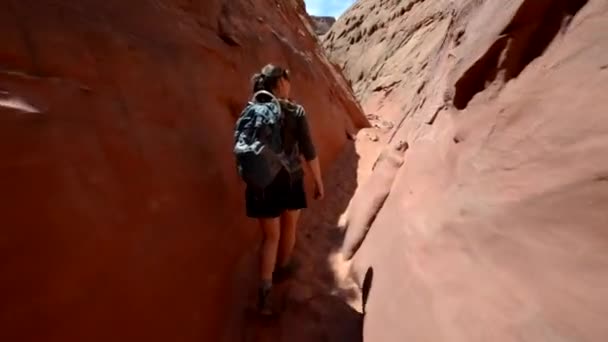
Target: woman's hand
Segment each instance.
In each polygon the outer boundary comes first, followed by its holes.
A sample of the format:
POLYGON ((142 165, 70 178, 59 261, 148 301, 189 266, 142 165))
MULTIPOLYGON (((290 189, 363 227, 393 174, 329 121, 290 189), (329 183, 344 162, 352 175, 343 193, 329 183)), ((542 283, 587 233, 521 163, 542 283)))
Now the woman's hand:
POLYGON ((319 200, 323 200, 325 196, 324 190, 324 186, 322 181, 317 181, 315 182, 314 199, 319 200))
POLYGON ((308 161, 308 166, 312 173, 315 184, 314 199, 319 200, 323 199, 325 195, 321 172, 318 158, 315 157, 314 159, 308 161))

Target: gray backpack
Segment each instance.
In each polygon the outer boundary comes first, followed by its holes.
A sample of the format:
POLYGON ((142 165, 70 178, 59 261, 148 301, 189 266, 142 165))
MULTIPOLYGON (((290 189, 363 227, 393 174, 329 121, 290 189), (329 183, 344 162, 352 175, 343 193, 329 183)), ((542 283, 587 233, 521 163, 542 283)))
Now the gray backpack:
POLYGON ((282 168, 286 168, 285 156, 282 150, 282 137, 281 132, 282 116, 280 103, 272 93, 265 91, 258 91, 244 109, 236 123, 234 135, 234 150, 238 172, 244 182, 253 188, 262 189, 270 185, 282 168), (271 100, 263 103, 258 100, 264 95, 271 100))

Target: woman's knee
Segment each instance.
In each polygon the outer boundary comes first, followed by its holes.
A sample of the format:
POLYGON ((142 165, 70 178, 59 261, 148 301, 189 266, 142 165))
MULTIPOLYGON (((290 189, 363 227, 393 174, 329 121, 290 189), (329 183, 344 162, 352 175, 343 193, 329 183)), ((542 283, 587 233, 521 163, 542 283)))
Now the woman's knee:
POLYGON ((285 211, 281 217, 281 221, 282 229, 295 229, 296 226, 299 218, 300 212, 299 210, 293 210, 289 211, 285 211))
POLYGON ((269 242, 279 241, 280 235, 280 222, 278 218, 273 218, 269 219, 260 219, 260 226, 262 227, 265 240, 269 242))

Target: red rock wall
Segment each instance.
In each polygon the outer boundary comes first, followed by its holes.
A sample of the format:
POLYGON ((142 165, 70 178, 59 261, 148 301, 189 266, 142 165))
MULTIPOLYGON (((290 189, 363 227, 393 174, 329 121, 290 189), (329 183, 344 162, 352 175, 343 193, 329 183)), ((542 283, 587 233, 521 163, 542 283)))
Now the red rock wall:
POLYGON ((2 301, 0 312, 0 340, 9 341, 231 341, 238 338, 245 291, 254 270, 240 268, 257 245, 258 231, 253 222, 245 219, 241 186, 235 170, 231 152, 233 122, 249 95, 249 78, 259 67, 270 61, 288 65, 293 71, 294 97, 306 106, 323 166, 327 166, 339 154, 348 133, 367 124, 345 83, 322 56, 313 37, 301 1, 167 1, 4 1, 0 1, 0 121, 0 177, 2 225, 0 229, 0 290, 2 301))
POLYGON ((354 198, 347 235, 347 251, 366 294, 364 342, 423 341, 606 341, 608 337, 608 253, 608 115, 608 4, 605 0, 573 1, 391 1, 361 0, 332 27, 324 42, 334 61, 343 67, 366 111, 394 124, 392 130, 378 140, 393 145, 406 139, 411 147, 401 157, 379 160, 368 186, 360 187, 354 198))

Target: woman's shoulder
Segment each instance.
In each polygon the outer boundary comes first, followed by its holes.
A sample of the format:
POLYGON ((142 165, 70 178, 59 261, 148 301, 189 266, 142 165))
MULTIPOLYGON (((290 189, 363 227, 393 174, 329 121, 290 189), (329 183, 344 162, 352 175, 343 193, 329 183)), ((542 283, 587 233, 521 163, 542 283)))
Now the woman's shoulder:
POLYGON ((280 101, 282 109, 292 114, 297 117, 305 116, 305 112, 303 106, 299 104, 292 100, 281 99, 280 101))

